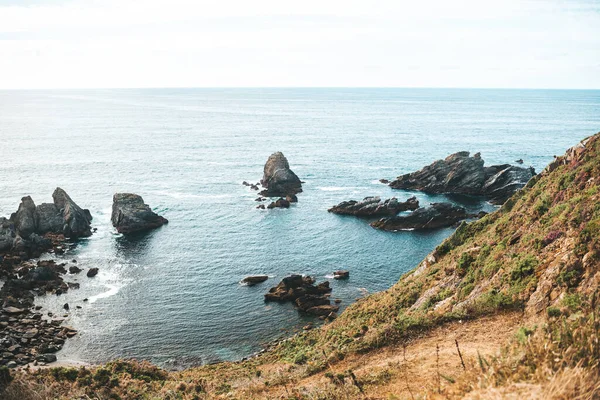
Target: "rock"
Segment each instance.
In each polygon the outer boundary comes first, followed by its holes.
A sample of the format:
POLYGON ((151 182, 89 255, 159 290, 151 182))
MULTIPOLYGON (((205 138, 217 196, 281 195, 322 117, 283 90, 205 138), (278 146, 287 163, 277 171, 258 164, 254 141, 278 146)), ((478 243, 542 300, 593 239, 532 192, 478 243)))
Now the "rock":
POLYGON ((250 189, 257 191, 259 190, 259 187, 258 186, 253 184, 254 185, 250 185, 250 189))
POLYGON ((44 203, 37 206, 35 212, 35 217, 37 229, 37 233, 42 234, 49 232, 63 232, 63 228, 65 223, 63 216, 55 204, 51 203, 44 203))
POLYGON ((285 199, 290 203, 297 203, 298 201, 298 199, 296 195, 294 194, 288 194, 285 199))
POLYGON ((250 185, 247 181, 243 181, 242 184, 242 185, 246 186, 250 186, 250 185))
POLYGON ((11 221, 3 217, 0 217, 0 251, 6 251, 11 249, 16 236, 16 232, 14 228, 14 223, 11 221))
POLYGON ((63 307, 65 310, 69 311, 70 308, 68 303, 65 303, 63 307))
POLYGON ((22 198, 18 208, 17 212, 12 215, 11 219, 14 224, 17 233, 21 238, 27 239, 31 234, 36 232, 35 214, 36 208, 35 204, 30 196, 27 196, 22 198))
POLYGON ((379 182, 384 184, 388 184, 391 182, 387 179, 380 179, 379 182))
POLYGON ((273 202, 267 206, 268 209, 279 208, 289 208, 290 206, 290 202, 287 200, 283 198, 279 198, 277 201, 273 202))
POLYGON ((348 279, 349 277, 349 271, 345 270, 337 270, 339 271, 335 271, 333 275, 334 275, 334 279, 340 280, 341 279, 348 279))
POLYGON ((264 201, 266 200, 262 197, 259 197, 255 199, 255 201, 260 202, 264 201))
POLYGON ((264 167, 264 172, 261 184, 265 189, 260 194, 266 197, 286 196, 289 194, 296 194, 302 192, 302 187, 301 182, 297 175, 290 169, 288 161, 282 152, 276 152, 269 157, 264 167))
POLYGON ((135 194, 125 193, 116 193, 113 197, 112 215, 111 218, 112 223, 119 233, 125 234, 153 229, 168 223, 168 220, 153 212, 147 204, 145 204, 141 196, 135 194))
POLYGON ((278 301, 282 302, 287 301, 294 301, 300 297, 307 295, 323 295, 330 292, 332 290, 329 286, 329 282, 324 282, 316 286, 314 284, 314 279, 310 277, 304 277, 300 275, 292 275, 285 278, 276 286, 270 289, 270 290, 265 296, 265 301, 278 301))
POLYGON ((54 354, 41 354, 35 359, 39 362, 51 363, 57 361, 57 356, 54 354))
POLYGON ((523 164, 524 160, 523 162, 523 159, 519 159, 514 161, 519 164, 523 164))
POLYGON ((259 209, 264 209, 262 210, 266 209, 265 205, 263 204, 258 205, 256 208, 259 209))
POLYGON ((20 314, 26 311, 28 311, 27 310, 11 306, 10 306, 2 308, 2 311, 7 314, 20 314))
POLYGON ((60 188, 56 188, 52 196, 54 201, 54 204, 62 214, 64 223, 62 232, 68 237, 87 237, 91 235, 91 230, 90 226, 92 218, 89 210, 83 210, 76 204, 64 190, 60 188))
POLYGON ((244 278, 243 278, 241 282, 246 284, 250 286, 253 285, 264 282, 268 279, 268 275, 255 275, 253 276, 248 276, 244 278))
POLYGON ((419 209, 419 203, 415 196, 408 198, 405 202, 399 202, 395 197, 383 201, 378 197, 366 197, 360 202, 353 200, 342 202, 328 210, 330 212, 343 215, 352 215, 360 217, 374 217, 393 216, 403 211, 419 209))
POLYGON ((371 226, 378 229, 392 231, 414 229, 418 230, 425 229, 432 229, 451 226, 464 219, 469 218, 464 208, 448 203, 432 203, 430 207, 420 208, 407 215, 403 215, 386 218, 381 219, 372 223, 371 226))
POLYGON ((70 266, 69 269, 69 273, 74 274, 80 273, 82 270, 82 269, 76 266, 70 266))
POLYGON ((508 165, 499 165, 484 167, 484 161, 478 153, 471 157, 469 152, 458 152, 447 157, 443 160, 438 160, 418 171, 400 176, 388 185, 394 189, 417 190, 429 193, 447 193, 483 196, 495 204, 501 204, 515 192, 524 186, 536 174, 532 168, 525 168, 508 165))
POLYGON ((90 268, 87 273, 87 277, 93 277, 97 275, 99 271, 99 269, 95 267, 94 268, 90 268))
POLYGON ((7 368, 15 368, 17 367, 17 363, 14 361, 9 361, 6 365, 7 368))

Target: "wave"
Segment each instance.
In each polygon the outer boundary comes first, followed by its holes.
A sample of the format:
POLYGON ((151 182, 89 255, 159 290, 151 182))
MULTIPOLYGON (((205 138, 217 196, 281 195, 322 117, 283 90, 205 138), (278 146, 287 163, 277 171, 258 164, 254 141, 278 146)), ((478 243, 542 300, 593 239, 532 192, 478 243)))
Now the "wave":
POLYGON ((100 299, 107 298, 115 295, 119 292, 120 288, 119 286, 110 284, 104 284, 106 285, 104 286, 108 288, 108 290, 97 295, 96 295, 89 297, 89 303, 93 303, 96 301, 100 299))

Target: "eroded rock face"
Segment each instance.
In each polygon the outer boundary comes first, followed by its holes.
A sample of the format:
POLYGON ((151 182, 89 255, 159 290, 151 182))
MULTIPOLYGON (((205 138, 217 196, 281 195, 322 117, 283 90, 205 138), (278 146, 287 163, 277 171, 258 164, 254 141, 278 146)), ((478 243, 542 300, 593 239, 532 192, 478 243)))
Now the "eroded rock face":
POLYGON ((288 161, 282 152, 276 152, 269 157, 264 167, 264 173, 261 182, 262 186, 266 189, 261 192, 261 195, 268 197, 284 197, 302 192, 302 187, 301 182, 297 175, 290 169, 288 161))
POLYGON ((446 193, 485 196, 494 204, 502 204, 515 192, 526 185, 529 180, 536 174, 533 168, 525 168, 508 165, 499 165, 484 167, 484 161, 478 153, 471 157, 469 152, 458 152, 447 157, 443 160, 438 160, 418 171, 400 176, 388 185, 394 189, 417 190, 429 193, 446 193))
POLYGON ((15 239, 16 233, 14 228, 14 224, 9 220, 3 217, 0 217, 0 251, 4 251, 9 250, 12 246, 15 239))
POLYGON ((143 231, 157 228, 167 223, 168 220, 152 211, 148 205, 144 203, 143 198, 137 194, 125 193, 118 193, 113 196, 112 214, 111 219, 112 223, 119 233, 125 234, 143 231))
POLYGON ((25 239, 29 237, 31 234, 36 232, 36 227, 35 214, 36 208, 35 204, 30 196, 27 196, 22 198, 18 208, 17 212, 11 216, 15 226, 16 231, 18 235, 25 239))
POLYGON ((43 234, 49 232, 62 232, 64 224, 64 220, 62 215, 56 205, 52 203, 44 203, 36 206, 35 217, 38 234, 43 234))
POLYGON ((378 197, 367 197, 360 201, 351 200, 342 202, 328 210, 330 212, 343 215, 352 215, 360 217, 375 217, 392 216, 404 211, 417 209, 420 206, 418 200, 414 196, 403 202, 399 202, 395 197, 383 201, 378 197))
POLYGON ((448 203, 433 203, 430 207, 420 208, 406 215, 402 215, 381 219, 372 223, 371 226, 378 229, 393 231, 411 229, 419 230, 424 229, 431 229, 451 226, 464 219, 468 218, 469 216, 464 208, 448 203))
POLYGON ((91 228, 90 226, 92 218, 90 212, 79 207, 62 188, 57 188, 54 192, 52 196, 56 207, 62 215, 64 224, 62 233, 63 233, 68 237, 86 237, 91 235, 91 228))

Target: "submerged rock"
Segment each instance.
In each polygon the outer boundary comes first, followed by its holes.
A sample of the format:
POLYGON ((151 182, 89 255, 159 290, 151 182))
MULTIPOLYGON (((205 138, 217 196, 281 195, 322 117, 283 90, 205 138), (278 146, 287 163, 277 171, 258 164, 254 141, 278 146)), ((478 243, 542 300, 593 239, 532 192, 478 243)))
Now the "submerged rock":
POLYGON ((403 202, 399 202, 395 197, 383 201, 378 197, 367 197, 360 201, 351 200, 342 202, 328 210, 328 212, 344 215, 352 215, 360 217, 373 217, 392 216, 404 211, 417 209, 420 206, 418 200, 414 196, 403 202))
POLYGON ((248 276, 244 278, 243 278, 241 282, 246 284, 250 286, 266 281, 269 277, 266 275, 256 275, 252 276, 248 276))
POLYGON ((536 174, 533 168, 525 168, 513 166, 507 164, 484 167, 484 161, 478 153, 471 157, 469 152, 464 151, 453 154, 442 160, 438 160, 418 171, 400 176, 388 185, 396 189, 417 190, 429 193, 445 193, 484 196, 491 202, 495 204, 501 204, 505 201, 515 192, 526 185, 529 180, 536 174))
POLYGON ((270 203, 267 207, 268 209, 279 208, 289 208, 290 206, 290 202, 287 200, 283 198, 279 198, 277 201, 270 203))
POLYGON ((379 220, 371 223, 372 227, 379 229, 391 231, 414 229, 418 230, 425 229, 431 229, 451 226, 464 219, 468 218, 469 216, 464 208, 448 203, 432 203, 430 207, 420 208, 408 214, 385 218, 379 220))
POLYGON ((279 196, 284 197, 302 192, 302 187, 301 182, 297 175, 290 169, 288 161, 282 152, 276 152, 269 157, 264 167, 264 172, 261 184, 265 189, 260 194, 266 197, 275 197, 279 196))
POLYGON ((148 205, 144 203, 142 197, 136 194, 126 193, 116 193, 113 197, 112 215, 111 218, 112 223, 119 233, 125 234, 148 230, 160 227, 168 222, 168 220, 152 211, 148 205))
POLYGON ((335 271, 333 274, 334 279, 339 280, 344 279, 348 279, 349 277, 349 271, 345 270, 337 270, 339 271, 335 271))

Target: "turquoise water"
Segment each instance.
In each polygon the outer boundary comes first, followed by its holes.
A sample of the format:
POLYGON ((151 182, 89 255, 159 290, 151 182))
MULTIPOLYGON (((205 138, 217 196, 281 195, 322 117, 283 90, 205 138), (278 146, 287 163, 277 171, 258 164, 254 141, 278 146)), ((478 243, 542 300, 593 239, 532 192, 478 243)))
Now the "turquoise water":
MULTIPOLYGON (((2 140, 0 171, 0 215, 14 213, 21 196, 31 194, 37 203, 50 201, 55 186, 63 187, 79 205, 91 209, 98 232, 62 258, 77 259, 80 267, 100 267, 100 274, 95 279, 73 276, 66 280, 81 282, 81 288, 60 297, 41 298, 39 304, 56 313, 66 301, 72 306, 67 323, 80 330, 80 335, 68 341, 58 359, 98 362, 117 357, 145 358, 169 367, 238 359, 258 350, 262 344, 310 321, 288 304, 264 304, 263 293, 289 273, 306 273, 325 280, 335 269, 346 268, 352 272, 349 282, 332 281, 333 295, 347 305, 365 293, 387 289, 452 232, 449 228, 426 233, 412 232, 389 233, 373 230, 362 220, 328 214, 327 208, 341 201, 375 195, 405 199, 412 194, 392 190, 377 181, 381 178, 393 178, 460 150, 480 151, 487 163, 508 163, 521 158, 538 170, 577 141, 600 130, 600 91, 411 89, 158 89, 154 90, 0 91, 0 136, 2 140), (260 180, 265 159, 274 151, 284 151, 293 169, 305 183, 297 205, 288 210, 256 210, 255 194, 240 182, 260 180), (130 240, 114 233, 109 222, 112 193, 119 191, 138 192, 155 210, 171 220, 168 226, 130 240), (237 283, 246 275, 260 273, 273 277, 264 284, 248 288, 237 283)), ((493 208, 475 199, 465 204, 474 211, 493 208)), ((422 204, 446 198, 416 194, 422 204)))

